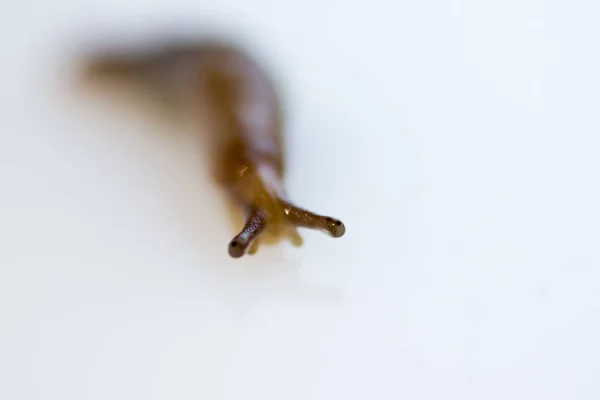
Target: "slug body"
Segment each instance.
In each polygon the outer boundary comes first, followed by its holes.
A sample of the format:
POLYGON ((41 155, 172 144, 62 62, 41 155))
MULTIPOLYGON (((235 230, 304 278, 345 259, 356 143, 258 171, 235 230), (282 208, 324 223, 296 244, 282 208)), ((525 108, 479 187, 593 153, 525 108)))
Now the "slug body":
POLYGON ((238 258, 247 253, 255 254, 261 244, 273 244, 286 239, 297 247, 303 243, 297 229, 301 227, 320 230, 336 238, 345 234, 344 224, 338 219, 313 213, 296 206, 288 200, 283 183, 285 170, 282 114, 276 90, 266 74, 250 56, 235 46, 214 41, 183 45, 166 46, 135 55, 110 54, 93 58, 87 63, 84 71, 86 77, 132 79, 166 93, 184 98, 195 107, 203 108, 210 128, 205 138, 209 151, 211 172, 215 181, 225 192, 233 205, 242 212, 245 219, 238 234, 230 242, 227 249, 231 257, 238 258))

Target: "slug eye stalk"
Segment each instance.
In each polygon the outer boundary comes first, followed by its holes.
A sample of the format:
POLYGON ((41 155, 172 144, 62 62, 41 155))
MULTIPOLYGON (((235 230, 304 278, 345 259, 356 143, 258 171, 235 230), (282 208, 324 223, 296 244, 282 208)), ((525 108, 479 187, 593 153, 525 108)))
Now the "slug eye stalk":
POLYGON ((345 226, 341 220, 328 216, 323 216, 295 206, 284 201, 284 210, 288 220, 291 224, 297 227, 319 230, 330 235, 331 237, 336 238, 342 237, 345 233, 345 226))
POLYGON ((240 258, 250 249, 252 245, 265 228, 266 224, 266 220, 264 212, 258 208, 252 206, 249 210, 247 221, 240 233, 231 240, 229 244, 229 255, 234 258, 240 258))

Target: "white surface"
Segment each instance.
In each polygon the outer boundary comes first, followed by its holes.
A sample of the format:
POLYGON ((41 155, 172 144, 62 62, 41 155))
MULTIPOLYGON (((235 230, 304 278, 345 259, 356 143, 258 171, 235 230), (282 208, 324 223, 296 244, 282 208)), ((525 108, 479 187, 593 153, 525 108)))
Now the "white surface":
POLYGON ((600 75, 598 3, 591 1, 332 1, 184 1, 158 0, 139 2, 58 0, 50 2, 14 1, 5 9, 2 27, 0 170, 0 399, 464 399, 600 399, 600 273, 599 269, 600 75), (231 234, 217 191, 207 182, 194 146, 156 121, 66 93, 71 70, 61 53, 75 36, 107 29, 141 35, 177 15, 185 15, 188 22, 216 18, 237 26, 262 48, 284 78, 291 108, 289 190, 298 204, 341 217, 347 225, 347 235, 338 241, 310 232, 301 251, 287 247, 265 250, 253 259, 229 260, 225 249, 231 234))

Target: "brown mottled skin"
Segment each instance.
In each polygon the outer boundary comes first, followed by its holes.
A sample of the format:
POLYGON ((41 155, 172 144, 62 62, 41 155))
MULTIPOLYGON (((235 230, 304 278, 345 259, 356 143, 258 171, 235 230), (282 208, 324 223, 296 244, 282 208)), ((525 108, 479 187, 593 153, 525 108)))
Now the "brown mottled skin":
POLYGON ((83 75, 87 78, 137 80, 158 90, 179 96, 183 93, 195 104, 204 108, 210 118, 210 134, 207 140, 210 150, 211 171, 217 184, 225 190, 234 205, 245 212, 246 222, 241 231, 229 243, 229 254, 236 258, 248 253, 253 254, 258 250, 259 244, 273 244, 287 238, 294 246, 301 246, 302 240, 296 229, 301 227, 321 230, 333 237, 341 237, 345 232, 344 224, 337 219, 312 213, 297 207, 287 200, 283 184, 284 172, 283 135, 282 115, 276 91, 262 69, 245 53, 232 45, 215 41, 164 46, 136 55, 119 55, 114 53, 92 57, 86 64, 83 75))

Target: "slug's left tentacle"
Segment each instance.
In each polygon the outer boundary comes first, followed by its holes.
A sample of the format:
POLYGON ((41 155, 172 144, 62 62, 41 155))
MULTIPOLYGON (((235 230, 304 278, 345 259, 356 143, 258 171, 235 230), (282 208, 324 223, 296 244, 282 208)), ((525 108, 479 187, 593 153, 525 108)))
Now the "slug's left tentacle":
POLYGON ((231 257, 236 258, 242 257, 249 248, 255 253, 258 247, 253 245, 253 244, 264 229, 266 224, 266 218, 264 212, 259 208, 255 207, 251 207, 247 221, 241 232, 233 238, 229 244, 229 253, 231 257))
POLYGON ((320 230, 330 235, 331 237, 338 238, 345 234, 345 227, 342 221, 328 216, 319 215, 295 206, 287 202, 283 202, 284 206, 284 210, 287 217, 291 224, 298 227, 302 227, 311 229, 320 230))

